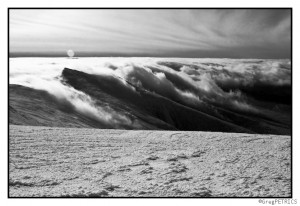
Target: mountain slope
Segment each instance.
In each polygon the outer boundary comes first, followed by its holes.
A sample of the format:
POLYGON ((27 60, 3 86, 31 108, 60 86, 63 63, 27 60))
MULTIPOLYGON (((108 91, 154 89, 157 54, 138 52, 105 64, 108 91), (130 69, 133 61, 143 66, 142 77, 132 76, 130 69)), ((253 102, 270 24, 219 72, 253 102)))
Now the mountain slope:
MULTIPOLYGON (((63 86, 68 91, 72 93, 62 99, 53 91, 48 92, 18 85, 9 85, 9 124, 38 126, 81 127, 128 129, 173 130, 198 131, 213 131, 230 132, 284 134, 290 134, 290 123, 287 118, 277 117, 272 113, 267 116, 248 114, 245 112, 230 111, 221 105, 205 104, 193 106, 186 103, 179 99, 163 96, 154 91, 148 90, 118 76, 112 75, 96 75, 66 68, 61 73, 59 85, 63 86), (277 118, 279 121, 273 120, 277 118)), ((288 114, 288 107, 279 109, 286 109, 288 114)), ((167 74, 165 78, 170 78, 167 74)))
POLYGON ((105 126, 97 122, 80 114, 74 110, 70 104, 60 102, 53 96, 46 92, 41 90, 37 90, 30 88, 18 85, 9 85, 9 124, 21 125, 42 126, 72 127, 102 128, 105 126))
POLYGON ((119 109, 129 109, 133 115, 146 121, 146 117, 150 116, 160 120, 174 127, 179 130, 190 130, 213 131, 252 132, 249 130, 238 126, 221 120, 217 118, 201 112, 178 103, 151 92, 135 87, 128 82, 125 83, 117 78, 114 78, 110 76, 104 76, 92 75, 82 72, 66 68, 62 71, 62 76, 68 85, 70 85, 76 89, 89 95, 100 104, 104 102, 109 103, 112 108, 119 109))

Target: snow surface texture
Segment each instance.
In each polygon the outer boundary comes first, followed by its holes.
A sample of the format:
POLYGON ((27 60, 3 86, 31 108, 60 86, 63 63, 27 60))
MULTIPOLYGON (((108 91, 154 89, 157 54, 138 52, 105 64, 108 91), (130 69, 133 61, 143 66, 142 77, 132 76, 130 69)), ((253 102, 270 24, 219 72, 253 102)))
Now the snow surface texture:
POLYGON ((96 88, 87 89, 83 92, 68 83, 62 73, 69 74, 73 71, 81 71, 87 74, 99 75, 99 81, 106 82, 102 87, 113 87, 117 85, 128 93, 135 93, 139 95, 139 91, 146 91, 152 94, 207 114, 229 123, 242 122, 239 115, 246 117, 253 117, 252 122, 262 122, 259 127, 265 127, 264 133, 290 134, 291 104, 291 65, 290 60, 229 59, 191 59, 169 58, 114 58, 10 58, 10 84, 17 84, 36 89, 47 91, 58 99, 69 103, 78 113, 87 115, 91 118, 96 119, 110 128, 129 128, 134 129, 147 128, 132 124, 132 118, 136 120, 129 111, 111 107, 111 102, 107 102, 103 105, 98 104, 96 99, 87 93, 92 93, 96 88), (72 70, 63 70, 67 68, 72 70))
POLYGON ((291 197, 291 191, 291 140, 290 136, 201 132, 108 130, 21 126, 11 126, 9 140, 10 157, 9 168, 9 197, 31 196, 40 197, 130 197, 168 197, 172 196, 201 197, 291 197))

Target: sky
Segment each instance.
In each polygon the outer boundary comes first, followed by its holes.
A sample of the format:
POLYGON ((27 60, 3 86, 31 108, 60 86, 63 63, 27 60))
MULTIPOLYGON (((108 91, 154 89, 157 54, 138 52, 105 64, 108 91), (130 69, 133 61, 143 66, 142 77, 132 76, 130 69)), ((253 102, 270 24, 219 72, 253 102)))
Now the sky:
POLYGON ((153 56, 157 57, 226 58, 263 58, 276 59, 291 58, 291 11, 287 9, 170 9, 74 9, 33 9, 9 9, 9 50, 11 56, 67 56, 66 51, 70 49, 74 50, 76 56, 153 56))

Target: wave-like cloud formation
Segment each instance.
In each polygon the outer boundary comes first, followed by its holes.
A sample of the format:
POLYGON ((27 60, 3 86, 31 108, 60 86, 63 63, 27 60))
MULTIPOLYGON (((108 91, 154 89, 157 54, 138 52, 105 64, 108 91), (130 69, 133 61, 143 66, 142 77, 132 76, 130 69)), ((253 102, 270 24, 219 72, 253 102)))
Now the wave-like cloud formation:
MULTIPOLYGON (((289 60, 225 59, 202 59, 124 58, 81 58, 77 59, 55 58, 10 58, 10 83, 23 85, 37 89, 45 90, 59 99, 68 102, 79 112, 98 120, 112 128, 118 128, 122 125, 129 127, 133 124, 130 115, 125 111, 113 108, 108 104, 100 104, 87 94, 77 90, 65 82, 61 75, 64 68, 68 68, 99 76, 112 79, 137 94, 142 90, 172 101, 184 106, 213 116, 222 120, 235 121, 229 118, 229 114, 234 113, 241 115, 248 115, 278 122, 282 122, 277 115, 285 119, 291 114, 286 109, 291 103, 291 65, 289 60)), ((108 87, 115 87, 112 80, 108 87)))

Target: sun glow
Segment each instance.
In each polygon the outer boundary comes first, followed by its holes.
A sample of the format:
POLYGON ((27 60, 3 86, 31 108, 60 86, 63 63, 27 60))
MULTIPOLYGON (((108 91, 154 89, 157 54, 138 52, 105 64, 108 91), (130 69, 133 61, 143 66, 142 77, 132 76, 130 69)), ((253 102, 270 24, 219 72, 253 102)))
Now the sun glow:
POLYGON ((70 49, 70 50, 67 51, 67 55, 71 58, 74 57, 75 53, 74 51, 70 49))

